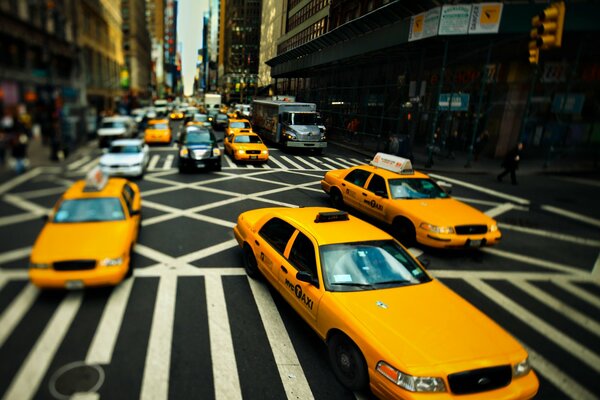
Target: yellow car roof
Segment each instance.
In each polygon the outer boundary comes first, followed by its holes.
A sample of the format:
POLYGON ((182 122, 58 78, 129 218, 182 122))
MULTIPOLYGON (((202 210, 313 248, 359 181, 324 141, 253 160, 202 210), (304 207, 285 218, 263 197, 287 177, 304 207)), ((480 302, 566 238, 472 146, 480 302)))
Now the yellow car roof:
POLYGON ((248 119, 244 118, 230 118, 229 120, 230 124, 232 122, 245 122, 250 123, 250 121, 248 119))
POLYGON ((426 179, 430 177, 423 173, 416 171, 411 174, 402 174, 390 171, 386 169, 377 167, 370 165, 361 165, 360 168, 366 170, 370 172, 375 172, 379 175, 386 179, 397 179, 424 178, 426 179))
POLYGON ((150 125, 164 123, 169 123, 168 119, 151 119, 148 124, 150 125))
POLYGON ((66 199, 89 198, 98 197, 118 197, 121 195, 123 187, 128 181, 123 178, 109 178, 105 186, 100 190, 90 189, 85 180, 78 180, 64 193, 63 198, 66 199))
POLYGON ((324 207, 304 207, 300 208, 267 208, 262 210, 271 215, 288 221, 298 226, 304 231, 309 233, 315 238, 319 245, 375 240, 394 240, 391 236, 382 230, 360 219, 348 214, 348 220, 344 220, 325 222, 315 222, 319 213, 338 212, 336 209, 324 207))

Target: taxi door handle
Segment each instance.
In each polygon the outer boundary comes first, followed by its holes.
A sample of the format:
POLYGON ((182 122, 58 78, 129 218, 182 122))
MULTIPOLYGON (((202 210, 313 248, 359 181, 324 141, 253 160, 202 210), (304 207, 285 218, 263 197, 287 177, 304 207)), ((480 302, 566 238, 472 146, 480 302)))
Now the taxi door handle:
POLYGON ((367 193, 363 192, 362 195, 366 197, 367 195, 367 193))
POLYGON ((255 244, 258 246, 260 246, 260 243, 256 240, 255 239, 255 244))
POLYGON ((345 187, 347 185, 344 183, 340 184, 345 187))
POLYGON ((285 273, 287 273, 288 272, 286 268, 284 266, 280 266, 281 270, 285 273))

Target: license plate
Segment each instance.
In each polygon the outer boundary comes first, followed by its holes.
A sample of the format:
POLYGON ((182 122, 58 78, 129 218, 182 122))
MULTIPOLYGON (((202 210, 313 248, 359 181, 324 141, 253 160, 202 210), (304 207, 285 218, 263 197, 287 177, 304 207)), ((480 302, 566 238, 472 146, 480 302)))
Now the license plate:
POLYGON ((84 287, 84 285, 83 281, 79 280, 70 280, 65 283, 66 290, 67 289, 80 289, 84 287))
POLYGON ((250 156, 250 159, 255 160, 257 159, 257 156, 250 156))
POLYGON ((471 240, 469 243, 469 247, 480 247, 481 245, 481 240, 471 240))
POLYGON ((196 162, 196 167, 201 168, 205 167, 205 163, 203 162, 196 162))

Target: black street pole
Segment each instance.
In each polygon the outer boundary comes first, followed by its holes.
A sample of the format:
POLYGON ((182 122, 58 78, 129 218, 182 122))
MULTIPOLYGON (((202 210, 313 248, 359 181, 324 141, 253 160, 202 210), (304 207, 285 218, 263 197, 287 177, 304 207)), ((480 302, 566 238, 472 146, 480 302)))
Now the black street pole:
POLYGON ((437 90, 434 99, 434 112, 430 131, 428 149, 428 160, 424 167, 431 167, 433 164, 433 155, 434 139, 434 135, 437 123, 439 111, 439 100, 441 93, 443 85, 448 49, 448 42, 446 39, 444 42, 444 51, 442 64, 440 72, 440 77, 437 90))

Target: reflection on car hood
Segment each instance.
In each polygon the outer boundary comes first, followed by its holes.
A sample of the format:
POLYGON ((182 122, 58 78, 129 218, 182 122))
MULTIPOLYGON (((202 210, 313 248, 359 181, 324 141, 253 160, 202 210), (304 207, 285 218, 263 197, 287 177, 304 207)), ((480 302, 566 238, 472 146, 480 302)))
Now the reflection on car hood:
POLYGON ((291 125, 290 127, 295 131, 302 134, 306 134, 310 133, 315 134, 320 134, 320 131, 317 125, 291 125))
POLYGON ((414 215, 426 222, 432 224, 439 226, 450 226, 479 224, 488 225, 493 223, 493 219, 476 209, 466 204, 452 198, 438 199, 412 199, 408 200, 402 199, 398 199, 394 200, 405 213, 414 215))
POLYGON ((122 135, 126 133, 126 129, 124 128, 102 128, 98 129, 97 134, 100 136, 109 136, 122 135))
POLYGON ((186 144, 185 146, 189 149, 205 149, 210 148, 212 147, 212 143, 208 142, 204 142, 200 143, 196 143, 186 144))
POLYGON ((104 222, 46 224, 36 241, 31 255, 35 257, 35 262, 49 262, 61 260, 96 259, 107 257, 118 257, 128 250, 128 225, 132 222, 124 221, 110 221, 104 222))
POLYGON ((113 154, 109 153, 103 155, 100 159, 100 164, 107 165, 116 165, 114 164, 123 165, 131 165, 141 163, 143 159, 143 153, 129 154, 113 154))
POLYGON ((494 322, 466 301, 436 280, 423 284, 384 289, 355 292, 332 292, 339 305, 378 340, 385 351, 384 357, 389 354, 389 362, 397 362, 397 369, 403 366, 416 367, 455 364, 475 359, 480 359, 492 363, 507 363, 507 356, 524 351, 514 339, 494 322))
POLYGON ((266 146, 264 144, 254 143, 245 143, 243 144, 236 144, 234 145, 236 150, 263 150, 267 150, 266 146))

